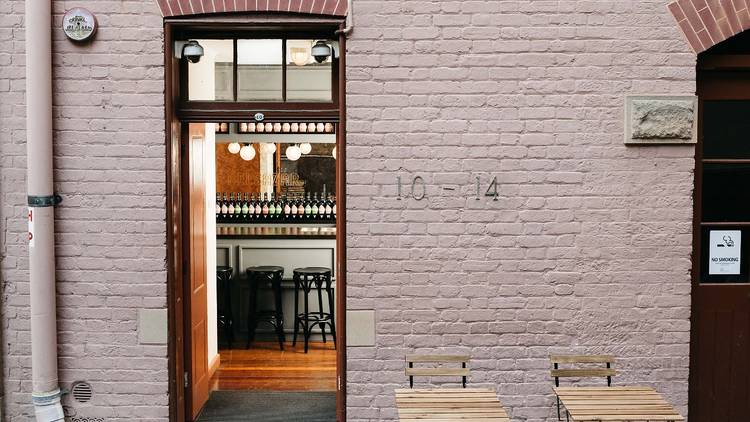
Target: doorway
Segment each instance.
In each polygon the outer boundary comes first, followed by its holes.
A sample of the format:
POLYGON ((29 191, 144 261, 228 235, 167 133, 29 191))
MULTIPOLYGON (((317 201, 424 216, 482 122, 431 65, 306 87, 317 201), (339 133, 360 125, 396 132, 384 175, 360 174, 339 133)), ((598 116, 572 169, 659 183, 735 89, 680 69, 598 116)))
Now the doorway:
POLYGON ((748 33, 743 33, 701 54, 698 61, 699 135, 696 151, 694 238, 692 297, 689 412, 691 421, 712 422, 746 419, 750 411, 750 273, 750 194, 750 150, 747 138, 750 128, 750 54, 748 33))
POLYGON ((168 168, 170 299, 170 421, 257 420, 289 420, 294 414, 319 415, 319 420, 345 420, 345 190, 345 124, 343 86, 345 39, 336 33, 343 21, 297 22, 295 32, 282 29, 291 22, 285 17, 282 24, 266 20, 248 30, 249 25, 216 21, 197 26, 194 22, 176 21, 166 23, 168 168), (187 40, 197 40, 205 51, 206 61, 190 63, 173 52, 187 40), (308 54, 312 46, 328 45, 331 55, 321 62, 308 54), (313 267, 329 270, 310 277, 309 289, 305 290, 306 273, 294 270, 313 267), (259 267, 279 267, 278 273, 257 272, 259 267), (210 77, 195 78, 210 69, 210 77))

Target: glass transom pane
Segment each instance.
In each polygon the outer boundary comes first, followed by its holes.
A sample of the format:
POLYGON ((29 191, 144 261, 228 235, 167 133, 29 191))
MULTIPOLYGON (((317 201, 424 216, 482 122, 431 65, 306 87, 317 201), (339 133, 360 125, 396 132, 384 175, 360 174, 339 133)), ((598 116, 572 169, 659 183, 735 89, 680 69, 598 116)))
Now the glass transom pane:
POLYGON ((282 84, 283 72, 282 65, 283 57, 282 39, 258 39, 256 40, 237 40, 237 47, 238 101, 277 102, 283 100, 282 84))
POLYGON ((200 39, 199 43, 204 49, 204 55, 198 63, 188 62, 188 89, 190 101, 233 101, 233 40, 200 39))
POLYGON ((311 49, 317 40, 287 40, 286 54, 287 68, 287 101, 294 102, 332 102, 332 60, 330 56, 322 63, 318 63, 311 54, 311 49))

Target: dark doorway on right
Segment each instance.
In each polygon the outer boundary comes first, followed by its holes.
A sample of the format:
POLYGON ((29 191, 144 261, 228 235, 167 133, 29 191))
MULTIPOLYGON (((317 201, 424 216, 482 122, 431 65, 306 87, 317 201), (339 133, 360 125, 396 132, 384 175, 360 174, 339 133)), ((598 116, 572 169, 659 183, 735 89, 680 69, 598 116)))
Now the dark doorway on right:
POLYGON ((750 33, 744 32, 700 54, 697 69, 697 92, 699 100, 698 137, 696 156, 694 215, 689 411, 690 421, 710 422, 747 420, 750 410, 750 253, 750 33))

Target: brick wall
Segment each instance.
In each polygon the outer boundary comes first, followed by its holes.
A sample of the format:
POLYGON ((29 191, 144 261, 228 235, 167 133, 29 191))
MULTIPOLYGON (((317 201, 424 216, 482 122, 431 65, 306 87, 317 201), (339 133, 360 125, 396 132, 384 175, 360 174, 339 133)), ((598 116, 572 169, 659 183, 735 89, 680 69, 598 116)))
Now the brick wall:
MULTIPOLYGON (((94 396, 90 406, 77 406, 78 417, 105 417, 107 421, 163 421, 167 419, 167 346, 139 346, 137 335, 137 312, 138 308, 166 308, 165 159, 164 132, 162 18, 154 1, 54 1, 55 168, 56 190, 65 199, 56 216, 60 383, 69 389, 71 381, 86 380, 93 384, 94 396), (79 47, 66 40, 60 28, 61 14, 72 6, 86 7, 96 14, 100 25, 94 44, 79 47)), ((4 415, 8 421, 29 421, 33 411, 30 404, 31 381, 29 325, 25 190, 24 1, 10 0, 0 3, 0 128, 2 262, 3 362, 4 415)))
MULTIPOLYGON (((355 1, 356 28, 348 52, 349 308, 377 310, 377 347, 348 349, 349 420, 393 420, 393 388, 404 386, 403 355, 410 351, 470 352, 474 360, 470 384, 495 387, 516 421, 555 420, 546 356, 552 352, 608 352, 621 356, 618 382, 653 384, 685 413, 687 397, 693 148, 688 146, 623 147, 622 96, 631 93, 694 93, 694 55, 688 50, 662 0, 618 1, 355 1), (396 200, 396 176, 401 175, 406 192, 412 176, 421 175, 428 184, 426 200, 396 200), (482 192, 496 174, 501 201, 469 199, 476 175, 482 178, 482 192)), ((166 308, 162 31, 160 11, 153 1, 86 1, 75 3, 55 1, 56 189, 66 199, 58 211, 58 282, 61 375, 63 387, 80 378, 93 382, 96 397, 91 406, 78 407, 78 416, 103 416, 110 420, 164 421, 167 417, 167 347, 137 344, 137 308, 166 308), (97 14, 101 26, 95 43, 82 48, 67 42, 57 27, 63 9, 82 5, 97 14)), ((4 417, 8 420, 28 421, 30 384, 27 261, 25 234, 25 141, 23 1, 0 2, 0 201, 4 417)))
POLYGON ((470 385, 495 387, 515 421, 556 421, 547 356, 553 352, 614 353, 622 373, 614 382, 654 385, 686 414, 688 365, 693 146, 631 147, 623 146, 623 106, 625 94, 694 94, 694 58, 668 11, 666 1, 354 1, 356 27, 348 46, 348 307, 376 310, 377 347, 348 349, 348 404, 350 421, 395 419, 393 388, 408 385, 402 369, 405 352, 470 352, 474 361, 470 385), (426 200, 396 200, 396 175, 401 175, 406 193, 413 176, 422 176, 428 186, 426 200), (498 177, 501 201, 473 200, 475 176, 481 176, 483 193, 493 175, 498 177), (462 189, 462 194, 440 190, 440 185, 462 189))

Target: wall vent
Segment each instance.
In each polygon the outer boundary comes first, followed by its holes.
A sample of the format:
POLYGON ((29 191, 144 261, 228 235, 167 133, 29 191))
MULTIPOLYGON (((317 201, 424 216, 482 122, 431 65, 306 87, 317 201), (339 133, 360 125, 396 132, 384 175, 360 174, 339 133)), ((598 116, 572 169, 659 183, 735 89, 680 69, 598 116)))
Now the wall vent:
MULTIPOLYGON (((82 403, 86 403, 90 401, 92 397, 93 392, 90 384, 84 381, 77 381, 73 383, 71 389, 71 393, 73 397, 77 402, 82 403)), ((94 421, 94 419, 91 420, 94 421)))

